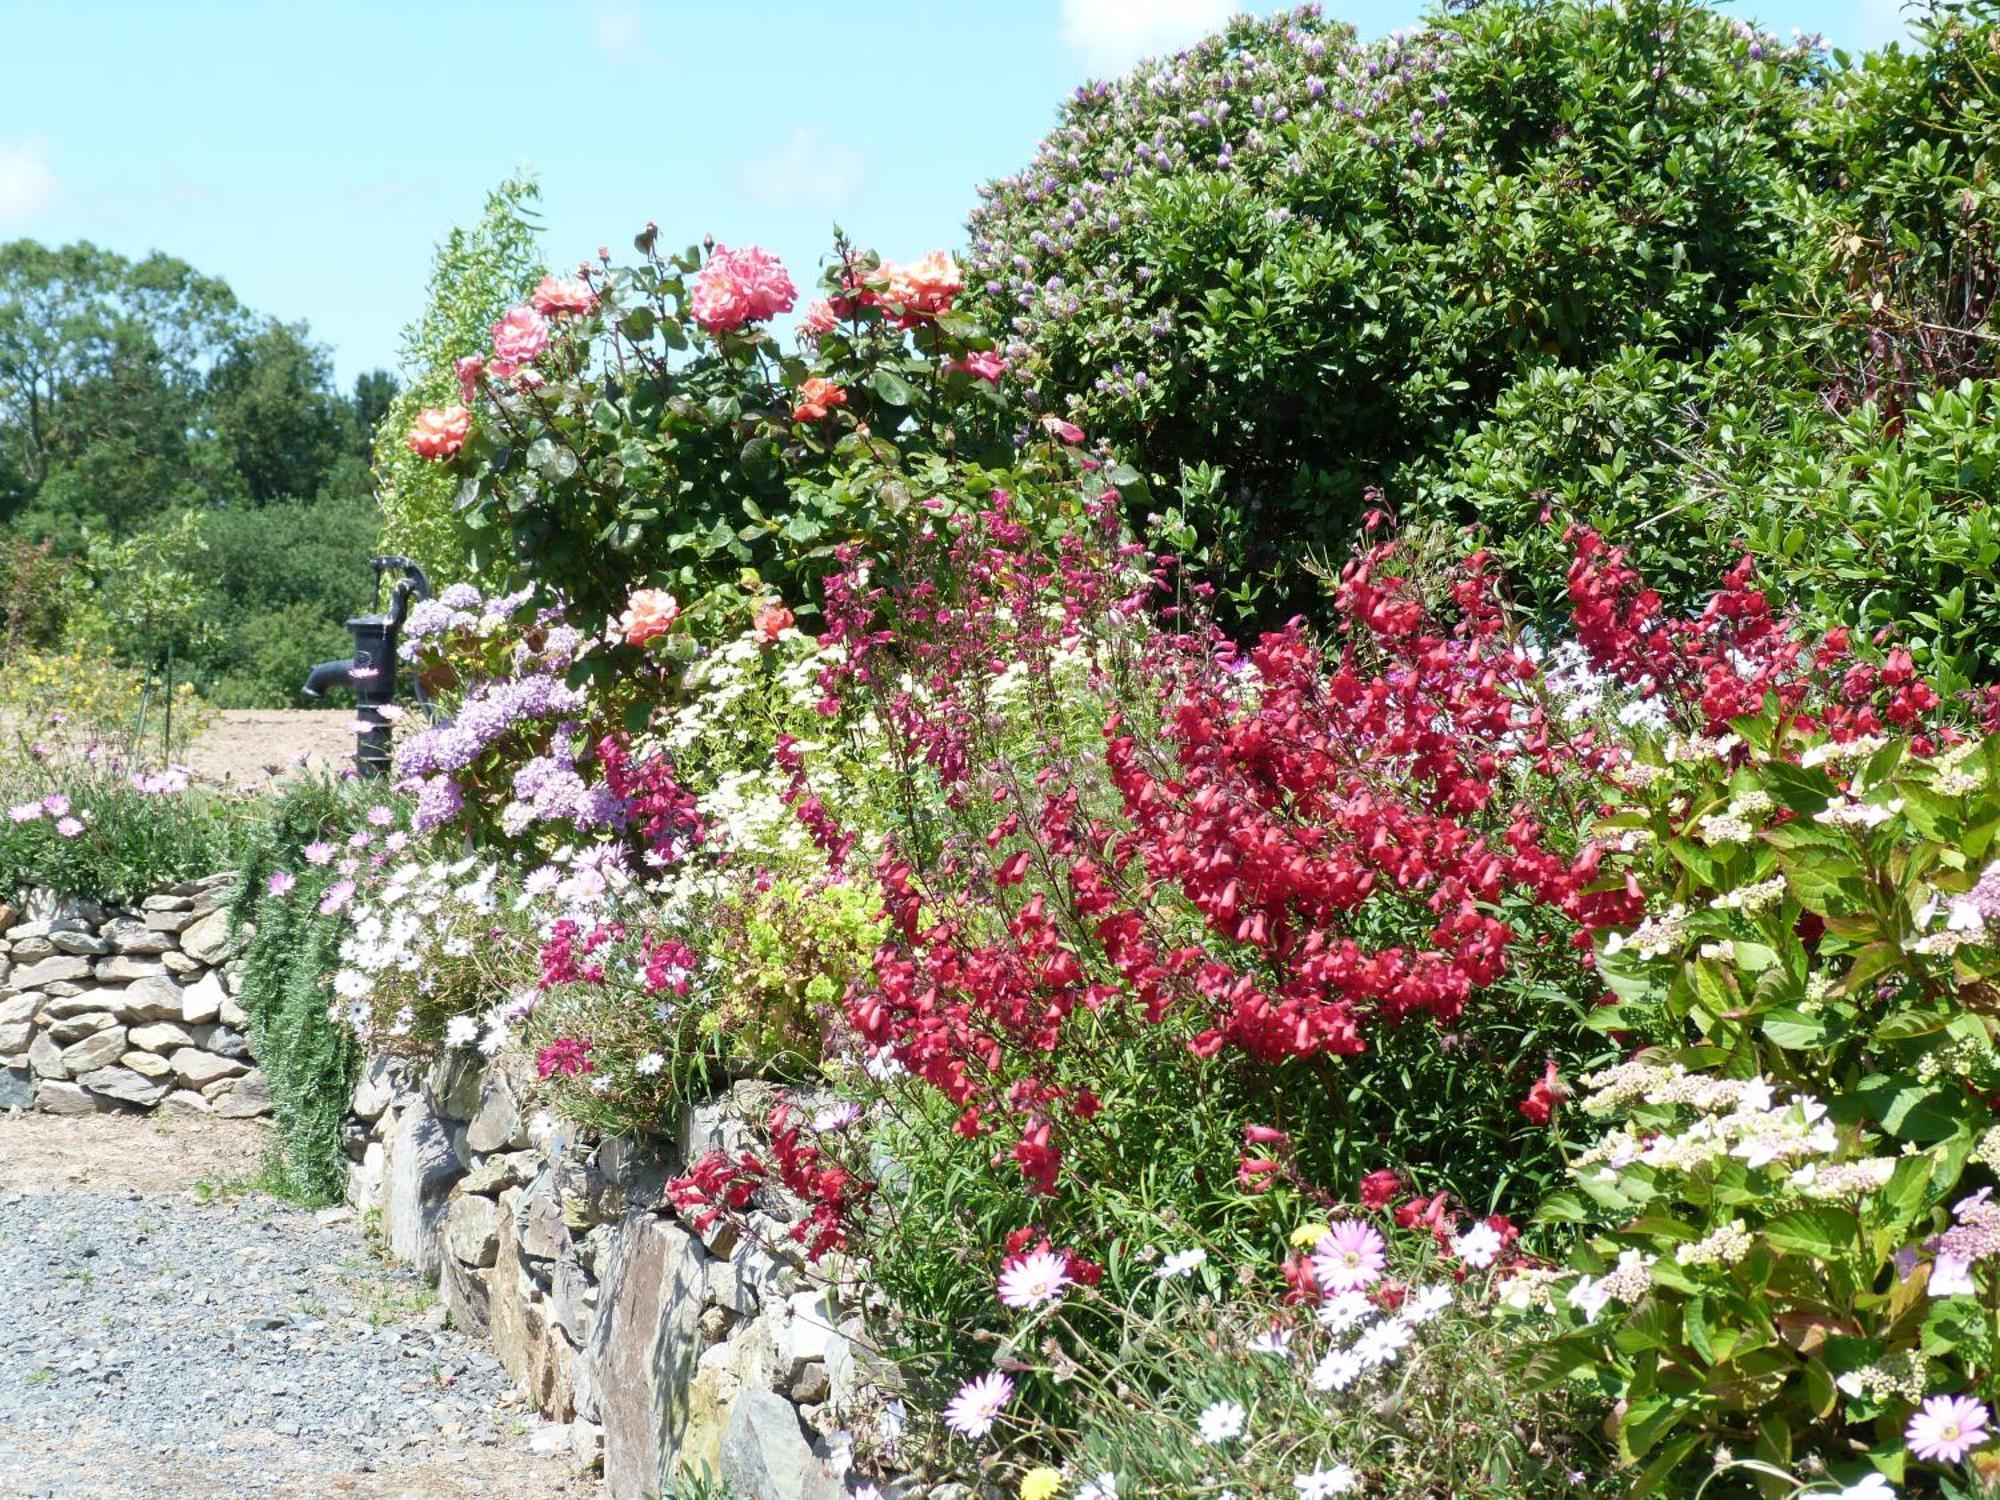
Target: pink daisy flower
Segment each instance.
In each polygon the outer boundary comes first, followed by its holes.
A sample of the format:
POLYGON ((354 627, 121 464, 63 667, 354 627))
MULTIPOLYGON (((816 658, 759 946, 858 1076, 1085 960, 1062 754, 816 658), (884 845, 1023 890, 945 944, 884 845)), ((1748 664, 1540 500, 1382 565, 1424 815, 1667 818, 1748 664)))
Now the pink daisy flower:
POLYGON ((944 1420, 951 1430, 968 1440, 982 1438, 991 1430, 999 1414, 1013 1394, 1014 1384, 1008 1377, 993 1372, 964 1384, 944 1410, 944 1420))
POLYGON ((1981 1446, 1989 1440, 1987 1407, 1972 1397, 1939 1395, 1930 1398, 1909 1419, 1905 1435, 1911 1452, 1920 1459, 1948 1464, 1956 1463, 1973 1449, 1981 1446))
POLYGON ((1314 1273, 1323 1292, 1331 1293, 1364 1287, 1378 1279, 1386 1263, 1386 1240, 1376 1228, 1359 1220, 1345 1220, 1334 1224, 1328 1235, 1320 1241, 1312 1260, 1314 1273))
POLYGON ((998 1282, 998 1297, 1009 1308, 1032 1309, 1059 1300, 1072 1281, 1068 1273, 1066 1257, 1050 1249, 1025 1255, 1003 1270, 998 1282))

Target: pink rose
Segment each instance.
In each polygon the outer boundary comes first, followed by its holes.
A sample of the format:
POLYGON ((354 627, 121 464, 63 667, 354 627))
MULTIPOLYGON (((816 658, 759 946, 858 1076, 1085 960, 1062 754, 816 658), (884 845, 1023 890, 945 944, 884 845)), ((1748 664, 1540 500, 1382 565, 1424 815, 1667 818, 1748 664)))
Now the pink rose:
POLYGON ((560 280, 548 274, 536 287, 531 298, 534 309, 547 316, 582 315, 591 312, 596 307, 597 297, 589 286, 580 281, 560 280))
POLYGON ((709 260, 696 276, 689 307, 697 323, 711 333, 730 331, 789 310, 795 304, 796 290, 780 260, 753 245, 736 252, 717 244, 709 260))
POLYGON ((832 303, 821 297, 811 303, 797 325, 798 332, 801 337, 816 339, 833 330, 838 324, 838 315, 832 303))
POLYGON ((680 611, 677 599, 664 589, 638 589, 629 596, 627 608, 620 617, 618 624, 625 640, 630 645, 639 646, 669 631, 677 619, 680 611))
POLYGON ((408 448, 418 456, 433 461, 448 459, 460 451, 470 432, 472 416, 465 406, 455 405, 427 408, 420 412, 407 437, 408 448))
POLYGON ((463 357, 455 361, 454 369, 464 401, 469 407, 477 398, 485 368, 483 359, 476 355, 463 357))
POLYGON ((957 371, 997 384, 1008 367, 1004 358, 989 351, 981 351, 948 363, 943 367, 946 373, 957 371))
POLYGON ((514 308, 492 326, 492 357, 489 367, 500 378, 509 379, 523 366, 534 360, 546 349, 549 339, 549 327, 546 319, 532 307, 523 305, 514 308))

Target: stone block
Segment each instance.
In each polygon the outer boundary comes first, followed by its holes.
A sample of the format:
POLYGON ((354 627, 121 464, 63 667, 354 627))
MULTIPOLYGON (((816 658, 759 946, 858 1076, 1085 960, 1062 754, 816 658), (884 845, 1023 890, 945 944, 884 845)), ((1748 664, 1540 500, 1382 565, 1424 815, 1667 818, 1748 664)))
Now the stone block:
POLYGON ((35 1106, 42 1112, 59 1115, 80 1115, 91 1114, 114 1108, 110 1102, 102 1100, 76 1084, 45 1078, 35 1088, 35 1106))
POLYGON ((97 1032, 65 1048, 62 1055, 63 1066, 70 1075, 76 1076, 112 1065, 126 1050, 127 1031, 122 1027, 114 1026, 97 1032))
POLYGON ((272 1112, 272 1099, 267 1077, 261 1070, 254 1068, 234 1081, 233 1087, 215 1101, 217 1114, 223 1118, 236 1119, 261 1117, 272 1112))
POLYGON ((707 1257, 695 1237, 674 1223, 636 1214, 621 1221, 599 1265, 599 1299, 592 1336, 578 1363, 586 1366, 599 1422, 605 1429, 605 1477, 613 1495, 663 1491, 678 1468, 677 1460, 689 1413, 688 1392, 701 1351, 699 1326, 707 1257))
POLYGON ((726 1491, 742 1500, 798 1500, 806 1491, 808 1476, 817 1461, 802 1432, 796 1410, 787 1400, 771 1391, 751 1389, 744 1391, 734 1404, 721 1443, 720 1479, 726 1491))
POLYGON ((163 1079, 172 1076, 172 1067, 167 1058, 150 1051, 132 1051, 121 1055, 118 1065, 148 1078, 163 1079))
POLYGON ((489 1198, 458 1193, 452 1197, 446 1215, 445 1243, 452 1256, 469 1266, 484 1268, 495 1264, 498 1251, 500 1211, 496 1202, 489 1198))
POLYGON ((113 924, 104 934, 117 954, 144 957, 160 956, 172 950, 174 945, 170 935, 148 928, 142 922, 123 921, 113 924))
POLYGON ((393 1064, 386 1058, 376 1057, 367 1063, 356 1086, 354 1097, 350 1105, 350 1112, 362 1121, 372 1122, 380 1118, 387 1109, 395 1094, 395 1086, 393 1064))
POLYGON ((218 974, 211 971, 181 991, 181 1021, 188 1025, 202 1025, 214 1022, 218 1019, 226 993, 218 974))
POLYGON ((430 1106, 442 1119, 463 1123, 471 1120, 479 1109, 487 1061, 476 1052, 463 1048, 453 1048, 436 1061, 424 1083, 424 1091, 430 1106))
POLYGON ((164 977, 153 977, 132 982, 124 991, 121 1013, 130 1020, 179 1022, 184 1014, 181 987, 174 980, 164 977))
POLYGON ((247 924, 239 934, 231 935, 228 913, 217 909, 203 916, 180 932, 180 948, 188 956, 204 964, 219 965, 239 951, 251 932, 247 924))
POLYGON ((440 1262, 439 1293, 456 1326, 482 1339, 491 1337, 491 1298, 488 1275, 480 1269, 463 1264, 454 1256, 447 1255, 440 1262))
POLYGON ((0 1025, 34 1020, 44 997, 34 992, 0 994, 0 1025))
POLYGON ((200 1093, 189 1090, 175 1090, 167 1095, 159 1107, 161 1111, 168 1114, 186 1117, 207 1116, 213 1112, 209 1103, 200 1093))
POLYGON ((57 931, 50 934, 49 941, 53 949, 60 954, 95 957, 110 953, 113 949, 108 941, 91 932, 73 931, 57 931))
POLYGON ((478 1106, 469 1123, 466 1139, 468 1151, 482 1156, 495 1152, 521 1149, 528 1144, 525 1124, 514 1088, 507 1078, 496 1070, 489 1072, 482 1088, 478 1106))
POLYGON ((0 1022, 0 1057, 10 1057, 24 1052, 30 1044, 36 1029, 31 1021, 24 1020, 16 1022, 0 1022))
POLYGON ((28 1050, 29 1068, 37 1078, 64 1079, 67 1075, 61 1059, 62 1047, 45 1031, 33 1040, 28 1050))
POLYGON ((148 1078, 132 1070, 115 1066, 108 1066, 77 1076, 77 1083, 95 1094, 123 1102, 149 1108, 161 1101, 170 1091, 166 1082, 148 1078))
POLYGON ((44 959, 10 975, 10 986, 17 990, 37 989, 56 981, 82 981, 92 977, 92 964, 87 957, 59 954, 44 959))
POLYGON ((139 979, 165 977, 166 968, 157 958, 137 957, 120 953, 100 959, 93 965, 93 977, 99 981, 109 983, 125 983, 139 979))
POLYGON ((391 1252, 426 1276, 436 1276, 440 1262, 438 1238, 451 1188, 460 1172, 442 1124, 421 1099, 413 1099, 400 1113, 386 1144, 386 1200, 384 1226, 391 1252))
POLYGON ((150 929, 161 934, 180 935, 198 920, 191 911, 162 911, 148 911, 144 917, 145 925, 150 929))
POLYGON ((36 1076, 30 1069, 10 1067, 0 1067, 0 1110, 31 1108, 34 1101, 36 1076))
POLYGON ((136 1048, 150 1052, 167 1055, 194 1045, 194 1036, 185 1028, 173 1022, 154 1022, 133 1027, 129 1034, 130 1043, 136 1048))
POLYGON ((176 1076, 184 1086, 205 1090, 211 1085, 221 1081, 238 1077, 248 1070, 244 1063, 205 1052, 191 1046, 178 1049, 170 1057, 176 1076))

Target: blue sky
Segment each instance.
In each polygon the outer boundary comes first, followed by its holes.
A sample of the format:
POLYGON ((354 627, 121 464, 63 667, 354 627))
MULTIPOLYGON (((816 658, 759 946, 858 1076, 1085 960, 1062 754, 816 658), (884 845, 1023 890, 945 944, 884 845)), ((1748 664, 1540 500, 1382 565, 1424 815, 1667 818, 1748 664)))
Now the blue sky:
MULTIPOLYGON (((312 7, 257 0, 67 0, 61 5, 0 0, 8 63, 0 90, 0 238, 90 239, 129 255, 160 248, 227 280, 252 308, 309 324, 333 350, 340 379, 395 360, 399 329, 418 311, 433 244, 450 225, 475 217, 487 189, 515 166, 533 167, 542 182, 550 260, 566 266, 609 242, 617 253, 650 217, 670 243, 755 241, 780 254, 804 285, 838 220, 858 241, 899 259, 955 243, 976 182, 1020 166, 1075 82, 1196 37, 1242 5, 1223 0, 875 0, 855 7, 810 0, 688 4, 681 0, 488 0, 481 4, 363 1, 312 7)), ((1876 44, 1898 31, 1897 0, 1770 0, 1727 7, 1780 31, 1818 28, 1838 47, 1876 44)), ((1416 22, 1420 0, 1359 0, 1327 6, 1370 36, 1416 22)))

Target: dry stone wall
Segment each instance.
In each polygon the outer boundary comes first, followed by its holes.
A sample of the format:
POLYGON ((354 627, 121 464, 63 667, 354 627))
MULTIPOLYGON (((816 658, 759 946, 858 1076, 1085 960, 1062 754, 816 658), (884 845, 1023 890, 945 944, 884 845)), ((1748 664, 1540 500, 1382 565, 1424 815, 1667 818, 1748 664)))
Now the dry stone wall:
POLYGON ((221 873, 146 897, 135 909, 122 910, 36 893, 0 911, 0 1106, 71 1115, 120 1110, 247 1118, 270 1113, 270 1089, 255 1064, 232 962, 237 950, 222 903, 233 876, 221 873))
POLYGON ((517 1082, 461 1053, 418 1076, 390 1060, 372 1062, 358 1088, 348 1129, 349 1203, 377 1219, 391 1252, 436 1277, 456 1321, 485 1335, 546 1417, 569 1424, 572 1456, 580 1469, 600 1469, 611 1500, 660 1495, 680 1476, 707 1472, 736 1500, 833 1500, 877 1486, 884 1497, 967 1497, 963 1486, 874 1475, 901 1422, 896 1372, 869 1352, 856 1311, 808 1274, 779 1201, 753 1211, 745 1227, 721 1220, 700 1232, 666 1203, 665 1183, 710 1150, 739 1151, 751 1144, 744 1123, 768 1112, 769 1088, 751 1083, 682 1114, 676 1139, 646 1143, 594 1138, 524 1109, 517 1082))

